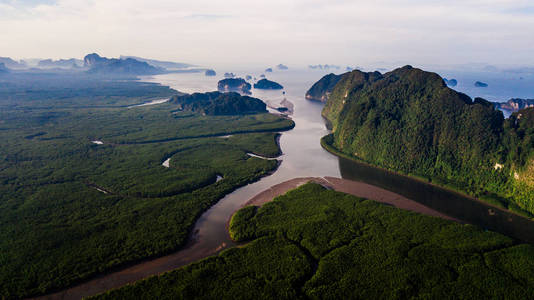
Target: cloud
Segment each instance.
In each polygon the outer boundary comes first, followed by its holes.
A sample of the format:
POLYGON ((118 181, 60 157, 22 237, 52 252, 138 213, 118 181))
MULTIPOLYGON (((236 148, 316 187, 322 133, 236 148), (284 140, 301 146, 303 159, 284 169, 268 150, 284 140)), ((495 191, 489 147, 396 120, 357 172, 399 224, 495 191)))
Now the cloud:
POLYGON ((534 64, 534 21, 531 4, 522 0, 395 0, 358 1, 278 0, 255 2, 240 0, 215 1, 201 0, 193 1, 153 0, 149 2, 140 0, 88 1, 81 0, 31 1, 0 1, 0 33, 2 37, 0 55, 20 57, 79 57, 88 52, 97 51, 109 56, 117 56, 124 53, 205 64, 222 62, 233 63, 258 63, 273 64, 281 61, 306 65, 312 63, 363 64, 375 61, 405 61, 418 64, 439 62, 443 63, 490 62, 494 64, 534 64))

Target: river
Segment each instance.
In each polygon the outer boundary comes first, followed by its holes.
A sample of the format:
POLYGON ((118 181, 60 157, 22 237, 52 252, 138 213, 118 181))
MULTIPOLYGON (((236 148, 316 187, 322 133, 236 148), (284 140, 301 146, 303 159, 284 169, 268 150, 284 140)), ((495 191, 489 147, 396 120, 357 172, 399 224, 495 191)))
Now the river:
MULTIPOLYGON (((512 236, 518 239, 534 243, 534 229, 533 222, 462 196, 458 194, 398 175, 334 156, 320 146, 320 138, 328 133, 321 115, 322 104, 305 100, 304 95, 307 89, 325 73, 307 70, 299 71, 287 70, 268 74, 268 78, 278 82, 284 86, 285 95, 280 91, 263 91, 253 90, 251 95, 276 105, 285 99, 293 103, 294 111, 291 117, 295 122, 295 128, 281 135, 280 144, 283 153, 278 159, 282 161, 279 167, 272 175, 264 177, 258 181, 240 188, 226 196, 202 215, 195 225, 190 241, 185 248, 173 254, 143 262, 109 274, 105 274, 92 280, 69 289, 43 298, 48 299, 79 299, 85 296, 92 295, 156 274, 174 269, 214 254, 235 244, 229 237, 226 227, 227 222, 233 213, 254 196, 270 187, 297 177, 339 177, 364 182, 396 193, 418 202, 452 217, 512 236)), ((221 76, 207 77, 202 73, 183 73, 159 75, 141 79, 145 81, 160 83, 179 91, 188 93, 214 91, 221 76)), ((260 72, 233 72, 242 77, 249 74, 259 79, 260 72)))

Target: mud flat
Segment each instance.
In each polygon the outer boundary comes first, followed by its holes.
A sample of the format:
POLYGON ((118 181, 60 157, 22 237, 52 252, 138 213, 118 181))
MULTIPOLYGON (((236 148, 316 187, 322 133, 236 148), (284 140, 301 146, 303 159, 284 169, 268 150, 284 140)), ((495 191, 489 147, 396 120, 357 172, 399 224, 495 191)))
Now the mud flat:
POLYGON ((378 187, 361 182, 326 176, 328 177, 309 177, 297 178, 275 185, 268 189, 258 194, 248 201, 244 206, 252 205, 259 206, 271 201, 276 197, 284 194, 290 190, 297 188, 299 186, 311 181, 322 185, 330 189, 390 205, 394 206, 398 208, 445 219, 452 220, 459 222, 460 220, 444 214, 400 195, 378 187))

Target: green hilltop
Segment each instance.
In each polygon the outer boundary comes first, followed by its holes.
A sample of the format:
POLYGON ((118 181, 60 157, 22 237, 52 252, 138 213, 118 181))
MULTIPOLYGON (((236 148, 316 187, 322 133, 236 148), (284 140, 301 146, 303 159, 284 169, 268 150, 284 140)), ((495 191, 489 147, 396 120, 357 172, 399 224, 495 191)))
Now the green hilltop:
POLYGON ((342 75, 329 96, 322 114, 331 124, 333 132, 330 146, 348 156, 395 171, 428 179, 435 183, 448 186, 527 215, 534 212, 534 160, 532 155, 534 147, 534 111, 530 109, 520 111, 505 120, 501 111, 495 109, 493 104, 481 98, 472 99, 466 95, 450 89, 439 75, 408 66, 383 74, 377 72, 367 73, 356 70, 342 75))

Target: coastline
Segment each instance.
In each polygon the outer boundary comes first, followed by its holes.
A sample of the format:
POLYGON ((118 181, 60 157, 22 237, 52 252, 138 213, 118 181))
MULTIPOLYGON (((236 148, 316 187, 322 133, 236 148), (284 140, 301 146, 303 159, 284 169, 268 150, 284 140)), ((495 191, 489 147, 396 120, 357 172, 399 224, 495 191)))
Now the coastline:
POLYGON ((444 214, 403 196, 375 186, 361 182, 354 181, 333 177, 328 176, 324 177, 309 177, 295 178, 273 186, 268 189, 261 192, 245 203, 242 207, 249 206, 261 206, 266 203, 270 202, 276 197, 284 194, 289 191, 309 182, 313 182, 322 185, 326 188, 374 201, 393 206, 401 209, 454 221, 462 223, 462 221, 453 217, 444 214))
POLYGON ((492 203, 473 196, 464 191, 460 189, 449 186, 442 185, 432 182, 425 178, 413 175, 402 173, 366 162, 360 159, 353 157, 341 152, 337 149, 330 145, 331 144, 325 140, 333 135, 329 134, 321 138, 320 142, 322 147, 327 151, 335 156, 350 160, 363 165, 382 170, 389 173, 404 177, 448 191, 469 199, 483 204, 489 206, 493 208, 498 209, 533 222, 534 218, 514 211, 508 208, 499 206, 492 203))

